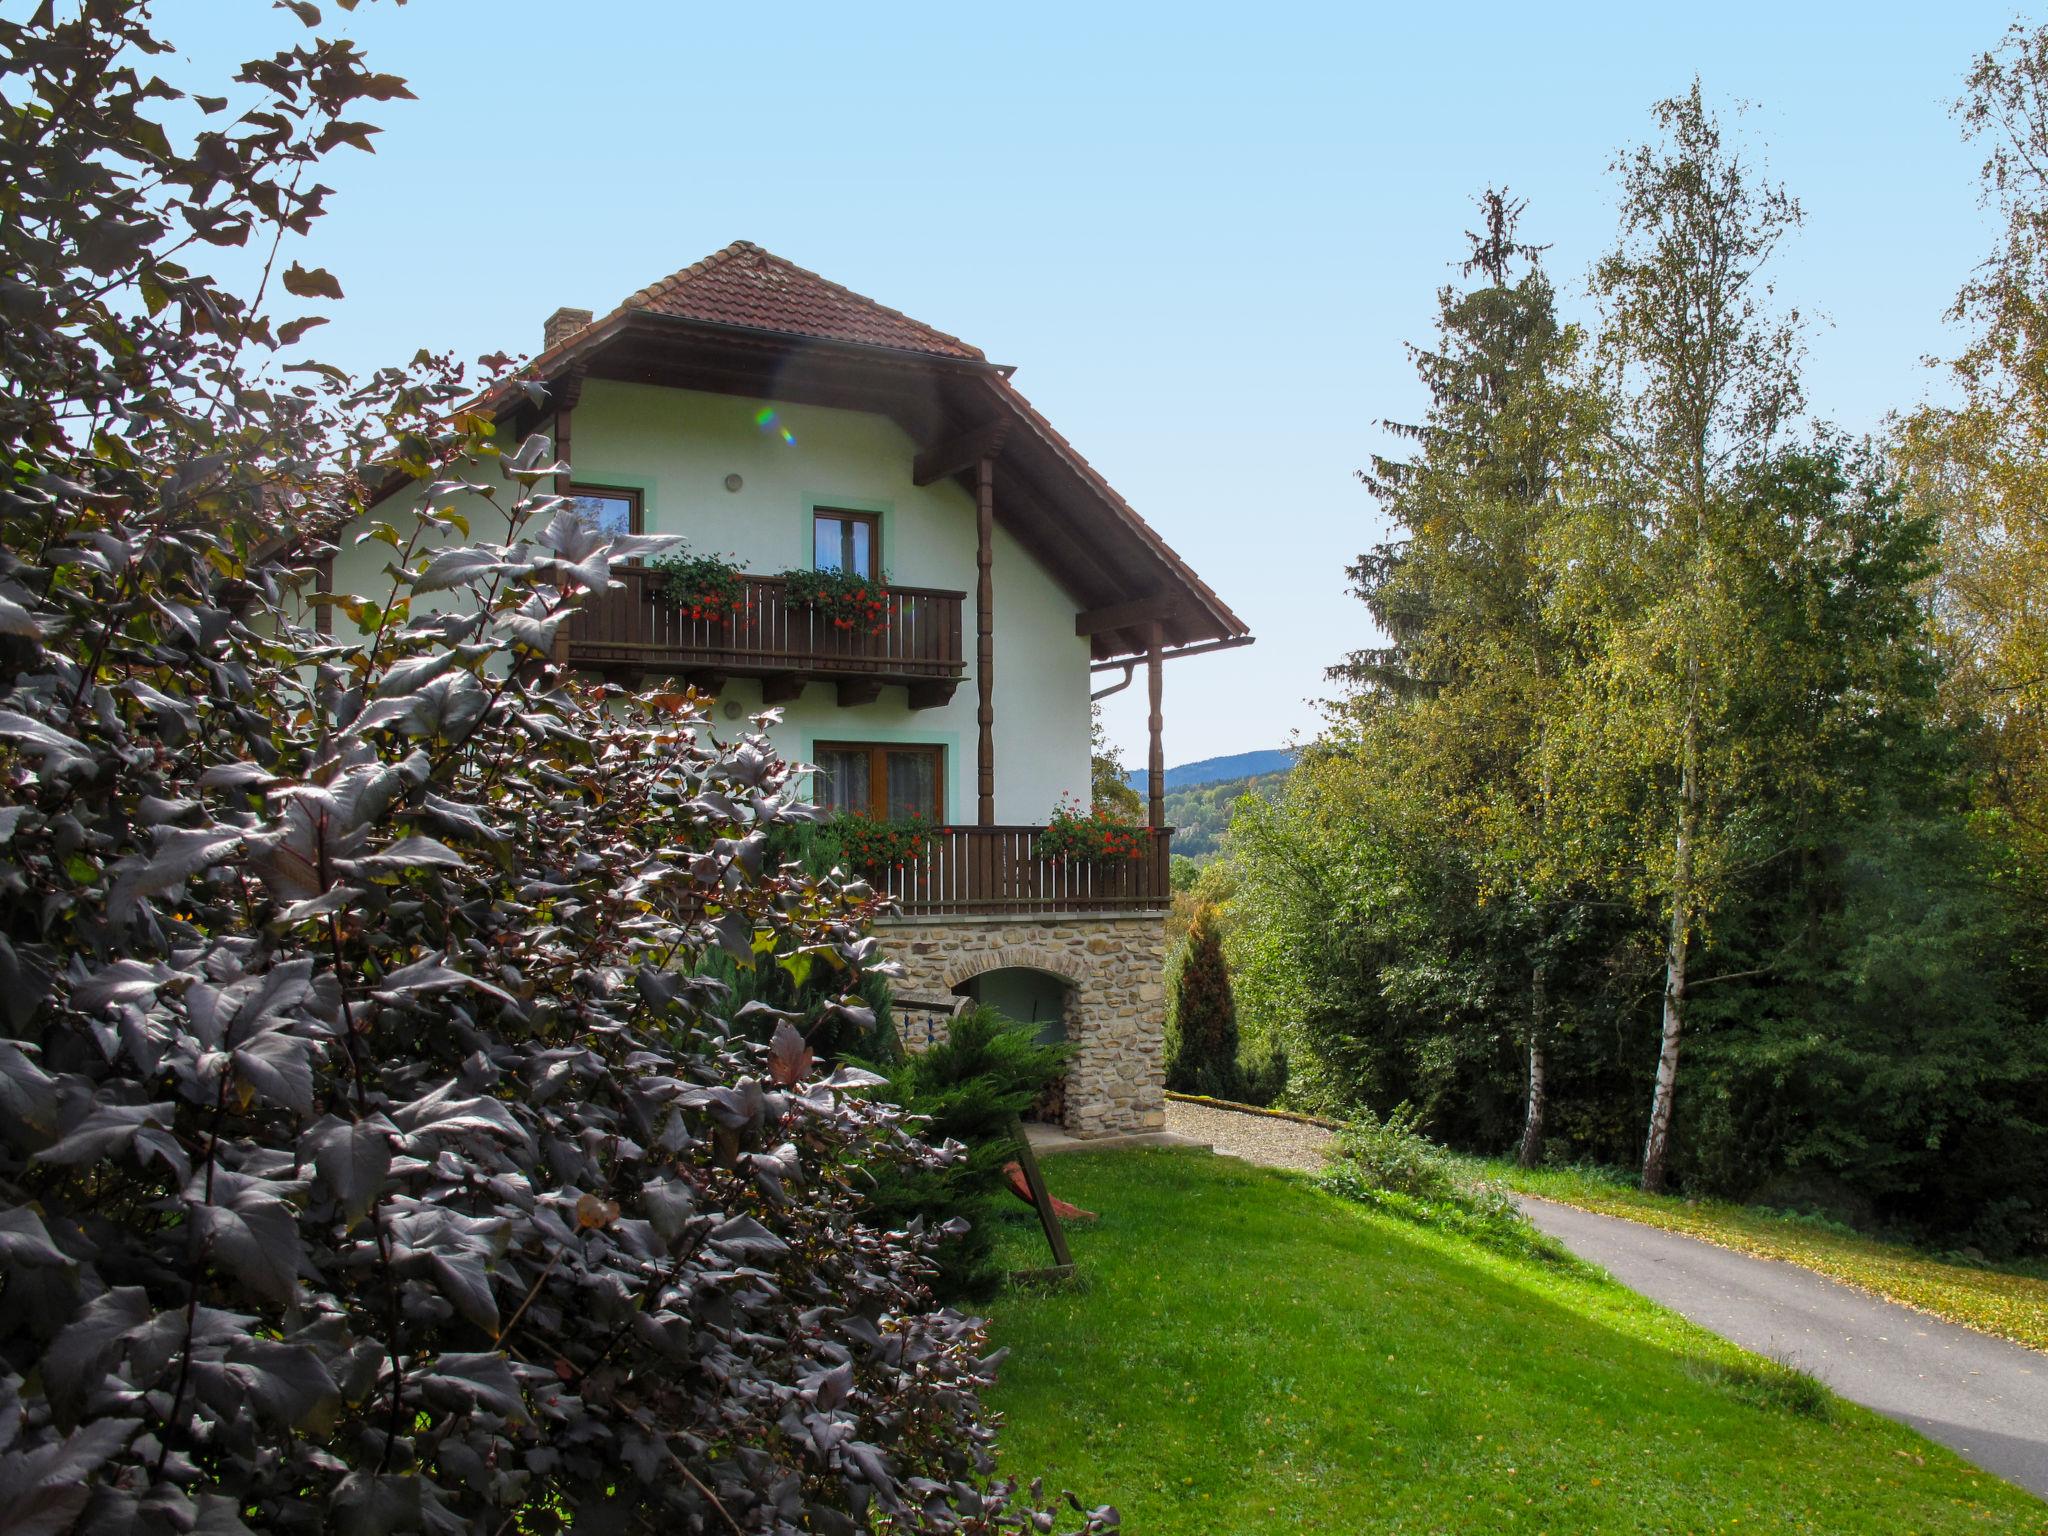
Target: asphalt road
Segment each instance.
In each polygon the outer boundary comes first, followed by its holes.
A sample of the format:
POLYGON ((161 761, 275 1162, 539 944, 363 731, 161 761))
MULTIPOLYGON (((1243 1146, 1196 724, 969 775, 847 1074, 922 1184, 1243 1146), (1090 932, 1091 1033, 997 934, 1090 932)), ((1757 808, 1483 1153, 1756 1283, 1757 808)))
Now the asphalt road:
POLYGON ((1628 1286, 1754 1353, 1774 1357, 1818 1378, 1839 1395, 1907 1424, 1994 1474, 2048 1499, 2048 1355, 1885 1302, 1795 1265, 1734 1252, 1688 1236, 1524 1196, 1523 1208, 1536 1225, 1628 1286))

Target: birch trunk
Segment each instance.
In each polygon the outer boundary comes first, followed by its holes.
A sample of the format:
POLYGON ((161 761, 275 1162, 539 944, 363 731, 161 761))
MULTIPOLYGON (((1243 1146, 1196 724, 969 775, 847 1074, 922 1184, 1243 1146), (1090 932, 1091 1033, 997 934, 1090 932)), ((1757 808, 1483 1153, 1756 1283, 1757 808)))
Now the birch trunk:
POLYGON ((1547 1107, 1547 1063, 1544 1032, 1545 993, 1546 987, 1543 967, 1539 964, 1532 974, 1532 1016, 1528 1050, 1527 1099, 1523 1132, 1516 1159, 1522 1167, 1534 1167, 1540 1159, 1545 1112, 1547 1107))
POLYGON ((1542 1113, 1548 1106, 1546 1092, 1549 1062, 1544 1053, 1544 1028, 1550 1002, 1550 980, 1546 974, 1546 955, 1530 967, 1530 1093, 1527 1110, 1522 1117, 1522 1147, 1516 1151, 1516 1160, 1524 1167, 1535 1167, 1542 1154, 1542 1113))
POLYGON ((1643 1190, 1657 1192, 1665 1188, 1677 1070, 1683 1034, 1690 933, 1694 900, 1694 860, 1699 814, 1698 754, 1698 715, 1696 707, 1688 709, 1685 725, 1679 816, 1674 856, 1670 924, 1666 947, 1667 972, 1663 998, 1662 1037, 1641 1180, 1643 1190))

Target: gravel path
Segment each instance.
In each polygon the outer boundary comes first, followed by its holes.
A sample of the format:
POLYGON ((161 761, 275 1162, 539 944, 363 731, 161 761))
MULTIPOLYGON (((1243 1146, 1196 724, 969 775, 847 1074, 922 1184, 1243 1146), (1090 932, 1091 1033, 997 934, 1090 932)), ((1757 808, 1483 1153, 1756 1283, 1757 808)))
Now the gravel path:
POLYGON ((1270 1116, 1242 1113, 1168 1100, 1166 1106, 1166 1130, 1211 1145, 1217 1153, 1234 1156, 1255 1164, 1314 1172, 1321 1171, 1332 1133, 1322 1127, 1270 1116))
POLYGON ((1842 1396, 1906 1423, 1993 1473, 2048 1498, 2048 1356, 1875 1298, 1792 1264, 1744 1255, 1682 1234, 1523 1196, 1523 1208, 1536 1225, 1635 1290, 1753 1352, 1775 1357, 1815 1376, 1842 1396))

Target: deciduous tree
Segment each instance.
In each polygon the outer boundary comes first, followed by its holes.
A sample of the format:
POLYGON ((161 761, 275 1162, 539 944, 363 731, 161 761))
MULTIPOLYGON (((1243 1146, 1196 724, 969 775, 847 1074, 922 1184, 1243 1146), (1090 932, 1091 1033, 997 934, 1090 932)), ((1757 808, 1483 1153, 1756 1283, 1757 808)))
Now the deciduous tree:
POLYGON ((1725 138, 1696 81, 1688 93, 1654 109, 1662 137, 1620 158, 1621 230, 1617 247, 1595 267, 1591 286, 1603 312, 1597 363, 1613 415, 1613 473, 1586 525, 1612 537, 1594 569, 1607 586, 1577 589, 1596 598, 1587 643, 1603 659, 1595 691, 1585 696, 1574 760, 1587 767, 1586 750, 1627 754, 1595 763, 1603 770, 1634 764, 1655 776, 1638 807, 1662 844, 1641 847, 1637 861, 1665 910, 1665 972, 1658 1066, 1642 1165, 1644 1187, 1661 1188, 1665 1181, 1692 954, 1729 860, 1726 830, 1743 803, 1737 781, 1748 763, 1735 739, 1715 731, 1755 654, 1723 580, 1726 557, 1750 532, 1730 487, 1739 471, 1765 456, 1801 407, 1798 315, 1777 312, 1765 270, 1779 243, 1803 218, 1796 200, 1764 179, 1725 138))

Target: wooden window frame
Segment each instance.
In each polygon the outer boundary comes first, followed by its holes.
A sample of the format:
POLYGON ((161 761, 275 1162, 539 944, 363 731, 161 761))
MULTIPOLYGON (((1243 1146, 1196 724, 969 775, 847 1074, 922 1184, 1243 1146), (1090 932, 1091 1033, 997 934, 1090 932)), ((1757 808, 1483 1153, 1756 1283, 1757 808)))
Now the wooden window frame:
MULTIPOLYGON (((822 518, 845 524, 862 523, 868 527, 870 539, 870 570, 862 574, 872 578, 878 576, 885 568, 882 556, 881 531, 881 514, 877 512, 815 504, 812 509, 811 560, 816 569, 816 542, 817 524, 822 518)), ((841 533, 842 569, 848 568, 843 563, 848 552, 849 534, 841 533)))
MULTIPOLYGON (((332 596, 334 592, 335 570, 335 556, 329 555, 316 562, 314 592, 318 595, 332 596)), ((323 639, 332 639, 334 630, 333 605, 329 603, 315 604, 314 624, 317 632, 323 639)))
POLYGON ((578 482, 570 485, 565 494, 572 504, 577 497, 586 496, 628 500, 631 507, 629 533, 637 535, 645 532, 643 492, 638 487, 614 486, 578 482))
POLYGON ((945 826, 946 786, 946 748, 941 744, 933 743, 820 740, 814 743, 813 756, 821 757, 828 752, 865 752, 869 754, 869 803, 865 813, 881 821, 888 818, 887 754, 892 753, 916 753, 933 757, 934 809, 930 825, 945 826))

